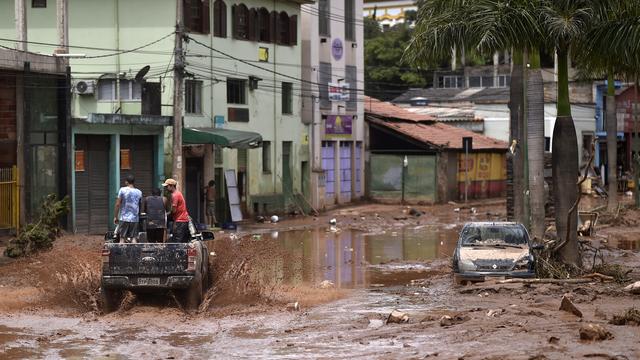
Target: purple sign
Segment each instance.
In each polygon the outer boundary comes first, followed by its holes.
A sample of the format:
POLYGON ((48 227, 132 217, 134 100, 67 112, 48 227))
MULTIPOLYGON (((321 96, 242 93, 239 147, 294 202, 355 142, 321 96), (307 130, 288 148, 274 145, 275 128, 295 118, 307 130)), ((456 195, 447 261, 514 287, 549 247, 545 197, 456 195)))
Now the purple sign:
POLYGON ((327 115, 325 123, 325 134, 330 135, 352 135, 352 128, 353 116, 349 115, 327 115))
POLYGON ((342 42, 339 38, 335 38, 334 40, 333 38, 331 49, 332 47, 332 54, 335 60, 339 60, 342 58, 343 54, 343 46, 342 42))

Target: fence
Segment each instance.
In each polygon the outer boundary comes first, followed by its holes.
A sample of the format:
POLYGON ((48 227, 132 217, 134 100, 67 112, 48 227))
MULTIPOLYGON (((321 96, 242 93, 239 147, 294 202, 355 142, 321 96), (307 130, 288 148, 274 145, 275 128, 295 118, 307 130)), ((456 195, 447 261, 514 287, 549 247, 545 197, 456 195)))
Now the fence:
POLYGON ((19 201, 18 178, 18 171, 16 165, 11 168, 0 168, 0 229, 7 229, 15 231, 17 233, 19 229, 19 201))

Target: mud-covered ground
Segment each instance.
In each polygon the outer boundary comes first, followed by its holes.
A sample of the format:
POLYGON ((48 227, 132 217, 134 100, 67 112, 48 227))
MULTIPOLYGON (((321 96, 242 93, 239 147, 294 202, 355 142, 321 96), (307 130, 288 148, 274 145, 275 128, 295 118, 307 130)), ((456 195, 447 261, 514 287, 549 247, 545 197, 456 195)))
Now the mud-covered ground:
MULTIPOLYGON (((454 212, 460 206, 415 207, 425 214, 414 217, 406 207, 383 205, 365 205, 337 210, 317 218, 286 219, 277 224, 254 224, 241 227, 239 234, 219 233, 216 243, 210 245, 218 256, 215 270, 225 274, 242 258, 248 266, 248 273, 233 273, 233 278, 218 277, 212 305, 199 312, 185 314, 170 296, 127 297, 120 310, 104 316, 97 312, 96 290, 99 285, 100 237, 66 236, 58 241, 53 251, 0 265, 0 359, 41 358, 168 359, 197 358, 335 358, 540 359, 549 358, 640 359, 640 326, 609 324, 610 319, 632 307, 640 308, 640 295, 627 294, 622 288, 632 280, 567 284, 499 284, 495 282, 466 286, 453 285, 449 259, 461 224, 470 220, 499 220, 504 216, 503 203, 475 204, 454 212), (611 333, 612 338, 601 341, 580 341, 579 328, 587 324, 599 324, 611 333), (582 313, 582 318, 558 309, 563 295, 567 295, 582 313), (389 314, 396 308, 409 316, 407 323, 385 323, 389 314), (338 219, 337 230, 327 226, 330 218, 338 219), (290 303, 298 301, 301 310, 292 310, 290 303)), ((626 276, 637 281, 640 277, 640 213, 628 211, 613 219, 606 219, 600 231, 588 241, 602 252, 606 262, 622 264, 634 270, 626 276)))

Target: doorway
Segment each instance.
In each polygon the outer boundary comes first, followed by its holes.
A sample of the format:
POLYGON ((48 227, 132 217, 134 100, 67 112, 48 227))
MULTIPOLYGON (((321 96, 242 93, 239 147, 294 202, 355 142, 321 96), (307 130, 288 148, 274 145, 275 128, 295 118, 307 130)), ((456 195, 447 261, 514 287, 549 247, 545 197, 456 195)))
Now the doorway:
POLYGON ((108 230, 111 223, 109 216, 109 181, 110 137, 106 135, 83 135, 77 134, 75 138, 75 149, 74 153, 75 175, 76 230, 80 233, 91 234, 103 234, 108 230))
POLYGON ((293 193, 293 181, 291 171, 291 148, 292 142, 286 141, 282 143, 283 150, 282 151, 282 181, 283 193, 285 200, 285 205, 291 201, 293 193))
POLYGON ((204 172, 204 159, 201 157, 186 158, 185 194, 185 199, 188 211, 194 222, 201 223, 205 222, 204 215, 204 182, 203 178, 204 172))

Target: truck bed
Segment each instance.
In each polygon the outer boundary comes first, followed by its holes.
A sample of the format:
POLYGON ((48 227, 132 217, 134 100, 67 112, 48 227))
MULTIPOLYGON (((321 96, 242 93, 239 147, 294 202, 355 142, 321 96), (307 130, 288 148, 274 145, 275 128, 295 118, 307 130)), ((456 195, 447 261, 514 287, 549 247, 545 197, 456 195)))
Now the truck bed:
POLYGON ((189 269, 189 248, 194 256, 196 248, 198 253, 194 258, 202 259, 203 252, 198 243, 137 243, 133 244, 105 243, 102 254, 102 283, 105 288, 142 289, 172 289, 187 288, 196 276, 196 269, 201 270, 202 260, 200 260, 189 269))

